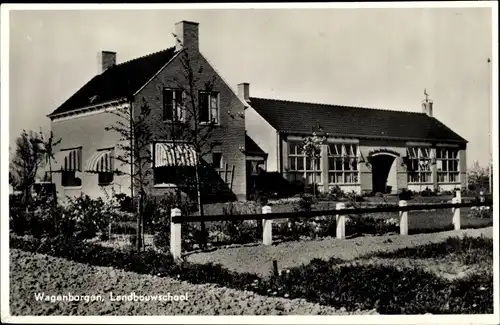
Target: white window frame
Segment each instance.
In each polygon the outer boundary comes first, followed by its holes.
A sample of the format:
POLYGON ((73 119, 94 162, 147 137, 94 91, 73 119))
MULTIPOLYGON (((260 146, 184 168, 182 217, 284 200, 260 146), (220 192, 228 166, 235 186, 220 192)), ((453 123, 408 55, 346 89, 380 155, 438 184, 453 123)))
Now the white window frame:
POLYGON ((438 183, 460 183, 460 166, 459 149, 455 148, 443 148, 436 148, 436 162, 437 166, 436 170, 438 183), (456 170, 449 170, 454 169, 456 170))
POLYGON ((433 183, 431 166, 432 162, 432 151, 431 147, 422 147, 412 146, 407 148, 407 156, 408 160, 407 173, 408 184, 431 184, 433 183), (412 162, 415 162, 416 160, 417 169, 413 170, 412 162), (412 168, 410 171, 410 166, 412 168))
POLYGON ((308 158, 301 150, 302 142, 288 140, 288 177, 289 181, 296 181, 303 177, 305 185, 311 185, 315 179, 315 181, 316 185, 322 183, 321 178, 321 158, 317 158, 313 167, 312 158, 308 158), (298 169, 299 161, 303 162, 302 163, 302 169, 298 169), (292 169, 292 165, 291 161, 294 161, 294 166, 292 169), (313 175, 316 174, 314 179, 313 175))
POLYGON ((359 184, 359 163, 360 153, 358 144, 348 143, 328 143, 328 164, 329 164, 328 171, 328 183, 331 185, 355 185, 359 184), (341 169, 336 169, 335 159, 342 159, 341 169), (346 169, 346 159, 348 162, 348 169, 346 169), (350 163, 352 159, 354 163, 350 163), (332 165, 330 163, 333 159, 332 165))
POLYGON ((184 104, 185 98, 185 93, 182 89, 174 88, 164 88, 162 95, 162 120, 165 122, 186 122, 186 109, 184 104), (172 92, 172 103, 171 103, 173 111, 172 112, 172 118, 165 118, 165 106, 166 105, 165 100, 166 98, 165 93, 167 92, 172 92), (180 92, 181 98, 179 102, 176 97, 180 92))
MULTIPOLYGON (((220 125, 220 93, 216 91, 199 91, 199 95, 198 106, 200 111, 202 109, 200 100, 201 96, 205 96, 208 95, 208 111, 209 121, 199 121, 199 124, 208 124, 212 123, 216 125, 220 125), (216 95, 216 102, 217 108, 216 115, 214 118, 212 103, 212 96, 216 95)), ((200 115, 200 112, 198 112, 198 115, 200 115)))

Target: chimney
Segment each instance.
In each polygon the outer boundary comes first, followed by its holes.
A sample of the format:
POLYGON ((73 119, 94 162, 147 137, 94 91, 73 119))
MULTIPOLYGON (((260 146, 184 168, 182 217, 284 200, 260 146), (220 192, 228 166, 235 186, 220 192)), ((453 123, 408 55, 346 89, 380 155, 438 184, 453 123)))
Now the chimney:
POLYGON ((199 23, 186 21, 182 21, 175 24, 176 30, 176 50, 179 50, 183 48, 188 48, 192 50, 199 51, 199 26, 198 28, 199 23))
POLYGON ((102 73, 109 68, 115 65, 116 65, 116 52, 106 51, 102 51, 98 53, 98 74, 102 73))
POLYGON ((424 89, 425 100, 422 101, 422 112, 427 115, 431 117, 433 116, 433 102, 430 98, 429 100, 429 94, 428 94, 426 89, 424 89))
POLYGON ((427 99, 422 102, 422 112, 426 114, 431 117, 433 116, 433 101, 428 99, 427 99))
POLYGON ((238 85, 238 97, 239 97, 245 101, 247 102, 251 101, 249 99, 249 83, 241 83, 239 84, 238 85))

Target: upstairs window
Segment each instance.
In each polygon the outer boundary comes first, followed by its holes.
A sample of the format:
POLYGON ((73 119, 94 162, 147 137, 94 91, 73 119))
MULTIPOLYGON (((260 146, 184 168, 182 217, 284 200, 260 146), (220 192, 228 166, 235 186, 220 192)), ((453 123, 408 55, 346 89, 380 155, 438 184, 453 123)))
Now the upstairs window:
POLYGON ((218 93, 214 92, 199 92, 199 123, 210 123, 219 124, 219 97, 218 93))
POLYGON ((164 89, 163 94, 163 120, 166 121, 181 121, 181 122, 185 121, 185 109, 183 101, 183 94, 182 90, 174 89, 164 89))

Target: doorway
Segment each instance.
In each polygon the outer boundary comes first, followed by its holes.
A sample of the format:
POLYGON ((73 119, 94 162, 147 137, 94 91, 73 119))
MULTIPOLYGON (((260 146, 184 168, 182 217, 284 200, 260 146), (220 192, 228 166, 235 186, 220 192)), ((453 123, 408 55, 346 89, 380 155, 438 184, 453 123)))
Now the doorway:
POLYGON ((372 190, 374 194, 379 192, 385 194, 395 193, 397 190, 397 178, 395 165, 396 157, 388 154, 379 154, 370 157, 372 158, 370 160, 372 168, 372 190))

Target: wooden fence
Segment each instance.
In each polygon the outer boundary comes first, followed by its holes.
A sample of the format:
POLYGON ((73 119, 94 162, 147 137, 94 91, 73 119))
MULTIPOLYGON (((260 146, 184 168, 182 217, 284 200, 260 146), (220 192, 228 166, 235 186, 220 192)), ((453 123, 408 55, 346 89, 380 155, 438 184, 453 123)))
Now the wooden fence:
POLYGON ((409 211, 416 211, 442 209, 452 208, 452 223, 455 230, 460 230, 461 226, 461 221, 460 208, 469 207, 476 207, 487 206, 492 207, 492 202, 486 202, 485 198, 482 196, 479 201, 462 202, 460 190, 457 192, 451 203, 427 204, 414 204, 410 205, 404 200, 399 201, 398 205, 390 205, 379 207, 357 208, 346 208, 345 203, 341 202, 336 204, 336 209, 328 210, 296 212, 272 213, 272 206, 263 206, 261 214, 227 215, 191 216, 182 216, 180 209, 174 208, 171 212, 171 223, 170 246, 171 253, 174 258, 180 258, 182 253, 181 246, 182 237, 181 234, 181 227, 182 223, 186 223, 206 221, 223 221, 246 220, 262 220, 263 236, 262 245, 272 245, 272 223, 273 219, 284 219, 296 217, 311 218, 328 215, 335 215, 336 219, 336 237, 340 239, 345 239, 345 215, 356 214, 364 214, 384 212, 399 212, 400 235, 408 235, 408 215, 409 211))

